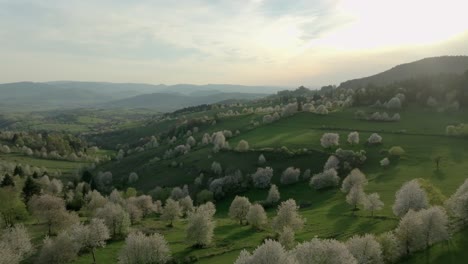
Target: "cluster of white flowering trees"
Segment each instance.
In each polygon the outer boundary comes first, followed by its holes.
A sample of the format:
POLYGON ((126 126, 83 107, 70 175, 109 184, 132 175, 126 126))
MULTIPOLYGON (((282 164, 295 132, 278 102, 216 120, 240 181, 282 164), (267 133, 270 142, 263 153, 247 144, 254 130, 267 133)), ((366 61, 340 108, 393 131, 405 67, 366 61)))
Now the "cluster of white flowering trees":
POLYGON ((167 242, 163 236, 157 233, 148 236, 140 232, 131 233, 125 240, 125 244, 119 254, 119 264, 131 264, 140 263, 144 264, 159 263, 163 264, 169 262, 171 258, 171 253, 167 242))
POLYGON ((254 187, 259 188, 267 188, 269 187, 271 182, 271 178, 273 177, 273 169, 270 167, 267 167, 263 168, 257 168, 257 170, 252 176, 253 183, 254 187))
MULTIPOLYGON (((353 236, 344 243, 334 240, 315 238, 297 245, 294 241, 294 232, 302 228, 304 221, 298 214, 296 203, 291 199, 284 202, 279 206, 277 215, 272 222, 273 230, 279 234, 278 241, 267 240, 251 253, 243 249, 237 259, 235 264, 256 263, 372 263, 393 263, 402 257, 409 255, 417 251, 423 250, 436 243, 448 240, 450 236, 449 227, 449 219, 444 208, 439 206, 429 206, 424 190, 419 186, 417 179, 404 184, 396 194, 395 204, 393 208, 396 215, 400 217, 400 221, 395 230, 376 236, 369 234, 353 236)), ((466 223, 467 215, 467 207, 468 179, 450 198, 445 205, 454 217, 461 219, 462 223, 466 223)), ((367 183, 367 178, 359 171, 355 170, 343 181, 342 190, 349 193, 363 188, 367 183)), ((376 193, 365 196, 362 191, 361 196, 369 210, 374 211, 380 209, 383 205, 376 193)))
POLYGON ((298 182, 301 172, 299 168, 289 167, 282 173, 280 181, 283 184, 290 184, 298 182))
POLYGON ((372 217, 375 211, 379 211, 383 208, 384 204, 380 199, 380 197, 378 193, 365 194, 364 189, 368 182, 366 176, 358 169, 353 169, 345 179, 343 180, 341 190, 348 195, 346 197, 346 202, 353 207, 353 214, 357 209, 358 205, 362 205, 364 209, 370 211, 372 217))
POLYGON ((333 239, 330 240, 326 239, 323 240, 315 238, 310 241, 302 243, 298 245, 290 250, 288 250, 279 242, 272 240, 267 240, 260 246, 251 253, 245 250, 242 251, 234 264, 298 264, 321 263, 327 263, 356 264, 358 263, 345 244, 333 239))
POLYGON ((27 231, 25 227, 21 225, 17 225, 14 227, 6 229, 1 232, 0 241, 0 263, 9 264, 18 264, 26 258, 30 256, 34 251, 30 236, 27 231))

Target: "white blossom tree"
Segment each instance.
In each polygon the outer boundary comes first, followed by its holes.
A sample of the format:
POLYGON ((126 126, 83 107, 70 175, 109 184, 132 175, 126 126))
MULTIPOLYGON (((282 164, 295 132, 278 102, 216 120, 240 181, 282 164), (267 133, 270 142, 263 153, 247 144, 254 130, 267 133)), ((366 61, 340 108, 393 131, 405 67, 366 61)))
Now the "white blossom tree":
POLYGON ((223 132, 221 131, 214 133, 212 137, 211 136, 211 141, 213 144, 213 151, 216 152, 225 147, 226 143, 226 138, 223 132))
POLYGON ((329 112, 326 106, 322 105, 320 105, 316 108, 315 113, 323 115, 327 115, 329 112))
POLYGON ((170 199, 167 199, 161 215, 161 219, 164 221, 168 221, 169 222, 169 226, 172 227, 173 226, 173 222, 179 219, 182 213, 178 202, 173 200, 174 199, 168 198, 170 199))
POLYGON ((359 143, 360 140, 359 133, 356 131, 352 132, 351 131, 348 135, 348 136, 347 140, 349 144, 354 145, 360 144, 359 143))
POLYGON ((108 198, 109 201, 113 203, 123 205, 125 201, 123 197, 122 198, 122 193, 115 189, 110 193, 110 194, 108 198))
POLYGON ((251 254, 245 250, 241 251, 240 255, 234 264, 295 264, 294 259, 290 256, 282 245, 278 242, 273 240, 267 239, 264 243, 255 249, 251 254))
POLYGON ((221 164, 217 162, 213 162, 211 166, 211 168, 212 172, 218 175, 221 175, 222 171, 222 169, 221 164))
POLYGON ((125 241, 124 247, 120 250, 118 264, 149 264, 158 263, 163 264, 168 263, 171 259, 171 254, 170 249, 167 242, 163 236, 157 233, 147 236, 140 232, 136 232, 128 235, 125 241))
POLYGON ((377 211, 382 210, 384 205, 384 203, 382 202, 378 193, 373 193, 368 195, 367 195, 363 202, 364 208, 366 210, 371 212, 371 216, 374 216, 374 212, 377 211))
POLYGON ((249 144, 248 142, 244 140, 240 140, 236 148, 237 151, 241 152, 245 152, 249 150, 249 144))
POLYGON ((331 155, 326 162, 324 166, 324 171, 331 169, 333 169, 338 170, 339 168, 340 161, 335 155, 331 155))
POLYGON ((370 263, 379 264, 383 263, 382 251, 381 246, 374 236, 375 235, 367 234, 362 236, 355 235, 349 239, 346 243, 346 245, 349 251, 354 257, 357 261, 358 264, 372 264, 370 263))
POLYGON ((467 178, 464 182, 448 200, 447 199, 446 205, 450 213, 450 214, 459 219, 462 220, 465 225, 468 223, 468 180, 467 178))
MULTIPOLYGON (((94 213, 97 209, 102 207, 106 205, 108 203, 108 199, 103 196, 102 196, 100 192, 96 190, 87 193, 84 198, 86 205, 85 203, 85 208, 90 212, 94 213)), ((114 197, 112 198, 115 198, 115 194, 114 192, 114 197)))
POLYGON ((295 183, 299 181, 300 171, 300 169, 299 168, 289 167, 282 173, 280 180, 282 184, 290 184, 295 183))
POLYGON ((187 139, 186 144, 192 147, 194 147, 196 145, 196 141, 194 137, 193 136, 189 136, 187 139))
POLYGON ((67 232, 61 232, 57 237, 53 238, 47 236, 44 240, 43 245, 38 256, 37 261, 38 264, 59 264, 68 263, 72 261, 76 258, 79 251, 79 246, 72 238, 67 232))
POLYGON ((0 238, 0 263, 5 264, 18 264, 33 253, 34 249, 32 244, 31 239, 26 229, 23 225, 16 225, 16 226, 3 230, 2 234, 0 238))
POLYGON ((388 167, 390 164, 390 160, 386 157, 380 161, 380 165, 383 167, 388 167))
POLYGON ((340 179, 336 170, 334 169, 329 169, 327 170, 326 170, 321 173, 313 175, 310 181, 310 186, 317 190, 329 187, 333 187, 338 185, 340 179))
POLYGON ((306 169, 303 173, 302 175, 302 179, 305 180, 309 181, 311 177, 311 171, 310 169, 306 169))
POLYGON ((396 198, 395 203, 392 208, 395 215, 401 217, 407 213, 411 209, 416 211, 427 208, 429 206, 427 196, 424 190, 420 186, 417 180, 413 180, 405 183, 396 193, 396 198))
POLYGON ((131 203, 128 203, 124 205, 125 209, 129 216, 131 224, 133 225, 139 222, 140 222, 143 217, 143 213, 135 204, 131 203))
POLYGON ((449 222, 448 217, 444 209, 438 206, 434 206, 427 209, 422 209, 416 213, 421 217, 422 225, 422 229, 424 240, 426 247, 428 247, 438 242, 448 240, 450 236, 448 230, 448 224, 449 222))
POLYGON ((251 204, 248 198, 246 197, 240 196, 236 196, 232 202, 230 207, 229 210, 229 215, 232 219, 237 220, 239 221, 241 225, 243 224, 243 220, 245 220, 250 208, 251 204))
POLYGON ((392 231, 381 234, 377 237, 377 241, 380 243, 382 251, 382 257, 385 263, 394 263, 401 257, 402 253, 402 249, 398 239, 392 231))
POLYGON ((106 246, 106 242, 110 237, 109 230, 102 219, 95 218, 90 221, 90 224, 86 226, 81 224, 77 224, 71 227, 71 231, 70 231, 72 239, 73 240, 78 243, 79 247, 90 251, 93 259, 93 263, 96 263, 95 250, 97 248, 106 246))
POLYGON ((153 211, 153 201, 151 196, 147 195, 142 195, 135 197, 131 197, 127 199, 127 203, 132 204, 135 206, 142 212, 143 216, 147 216, 149 214, 153 211))
POLYGON ((368 143, 371 144, 378 144, 382 143, 382 137, 376 133, 373 133, 368 139, 368 143))
POLYGON ((113 238, 118 236, 127 234, 128 230, 130 226, 130 218, 128 213, 124 210, 122 206, 112 203, 108 203, 103 207, 97 209, 94 217, 97 218, 103 219, 106 225, 110 231, 113 238))
POLYGON ((179 204, 181 208, 182 215, 186 216, 191 212, 194 210, 193 201, 190 196, 187 196, 179 200, 179 204))
POLYGON ((395 234, 400 243, 402 250, 404 254, 408 255, 413 252, 423 249, 425 247, 423 229, 421 217, 414 211, 411 208, 401 219, 398 226, 395 231, 395 234))
POLYGON ((284 227, 288 227, 295 231, 302 229, 305 221, 298 212, 299 206, 297 206, 295 200, 289 199, 281 203, 278 207, 277 214, 273 220, 272 223, 273 230, 277 233, 281 233, 284 227))
POLYGON ((280 194, 276 185, 272 184, 270 187, 267 198, 266 197, 266 202, 269 204, 273 204, 277 203, 280 199, 280 194))
POLYGON ((311 241, 305 242, 298 245, 292 252, 296 259, 298 264, 320 263, 321 264, 334 264, 338 263, 343 264, 356 264, 358 263, 354 257, 349 251, 345 244, 333 239, 327 239, 321 240, 317 238, 313 238, 311 241))
POLYGON ((264 165, 266 163, 266 159, 264 155, 262 154, 261 153, 258 159, 258 164, 260 165, 264 165))
POLYGON ((134 172, 131 172, 129 175, 128 179, 128 183, 131 184, 137 182, 139 178, 138 174, 134 172))
POLYGON ((269 186, 270 186, 271 179, 273 176, 273 169, 269 167, 265 167, 267 168, 257 168, 257 170, 252 176, 254 187, 259 188, 266 188, 269 186))
POLYGON ((287 226, 283 228, 283 230, 279 233, 279 237, 278 241, 286 248, 284 249, 292 249, 295 245, 295 233, 293 229, 287 226))
POLYGON ((368 181, 366 177, 360 170, 356 168, 357 169, 353 169, 343 181, 341 190, 343 191, 341 192, 347 193, 355 186, 361 186, 362 188, 368 184, 368 181))
POLYGON ((402 104, 400 98, 396 97, 394 97, 388 101, 386 105, 387 107, 387 108, 395 110, 400 109, 401 109, 402 104))
POLYGON ((321 146, 324 148, 330 148, 335 146, 339 146, 339 134, 335 133, 325 133, 321 138, 320 143, 321 141, 321 146))
POLYGON ((175 200, 176 201, 180 200, 181 199, 186 196, 184 192, 181 188, 176 186, 177 187, 174 187, 171 191, 171 199, 175 200))
POLYGON ((353 216, 357 208, 357 206, 364 203, 365 197, 366 199, 365 194, 363 191, 362 186, 358 185, 356 185, 352 187, 346 197, 346 202, 352 206, 353 207, 352 212, 353 216))
POLYGON ((33 196, 33 197, 28 204, 29 209, 35 217, 42 221, 46 223, 48 230, 48 235, 55 233, 56 229, 62 229, 80 221, 76 213, 71 213, 66 210, 65 205, 65 201, 61 198, 51 195, 45 194, 40 196, 33 196))
POLYGON ((265 211, 261 204, 254 204, 250 206, 250 207, 246 217, 248 223, 253 227, 260 230, 260 229, 264 228, 268 221, 268 219, 265 211))
POLYGON ((188 219, 188 223, 186 231, 186 240, 191 244, 196 247, 204 247, 208 245, 212 242, 214 234, 215 222, 212 220, 216 210, 214 204, 210 202, 201 205, 193 212, 189 214, 188 219))

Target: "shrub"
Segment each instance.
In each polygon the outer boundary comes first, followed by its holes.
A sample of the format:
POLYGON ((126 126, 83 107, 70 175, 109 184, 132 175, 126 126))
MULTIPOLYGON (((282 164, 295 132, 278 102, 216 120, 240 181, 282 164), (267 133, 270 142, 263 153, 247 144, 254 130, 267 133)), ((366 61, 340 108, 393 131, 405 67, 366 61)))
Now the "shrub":
POLYGON ((385 158, 380 161, 380 165, 383 167, 386 167, 390 165, 390 161, 387 157, 385 158))
POLYGON ((249 150, 249 143, 247 141, 243 140, 240 140, 238 144, 236 150, 240 152, 245 152, 249 150))
POLYGON ((404 155, 405 154, 405 150, 402 147, 398 146, 394 146, 390 148, 389 151, 388 151, 391 156, 400 157, 404 155))

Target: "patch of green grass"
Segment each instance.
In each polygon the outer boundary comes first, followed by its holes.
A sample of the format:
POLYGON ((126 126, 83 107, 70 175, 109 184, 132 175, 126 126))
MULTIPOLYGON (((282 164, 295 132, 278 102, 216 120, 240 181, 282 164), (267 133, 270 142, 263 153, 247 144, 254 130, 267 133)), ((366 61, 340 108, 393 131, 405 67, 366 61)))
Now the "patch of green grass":
MULTIPOLYGON (((304 112, 252 130, 249 124, 251 119, 260 119, 262 115, 253 115, 224 119, 216 125, 203 128, 195 137, 198 141, 205 132, 209 133, 224 129, 241 130, 241 134, 229 140, 231 147, 235 147, 240 139, 245 139, 255 151, 240 153, 232 151, 212 153, 211 146, 197 147, 187 154, 174 159, 182 166, 175 168, 169 166, 171 161, 147 162, 156 156, 161 157, 165 149, 161 148, 130 155, 120 162, 107 164, 98 169, 110 169, 116 178, 123 177, 135 170, 140 176, 135 185, 138 189, 148 190, 157 185, 172 186, 192 183, 195 177, 202 171, 208 176, 212 176, 209 171, 212 161, 220 162, 224 169, 241 169, 243 173, 253 173, 258 166, 257 159, 260 153, 264 154, 267 160, 266 166, 272 166, 275 172, 273 182, 278 184, 282 171, 290 166, 298 167, 303 171, 309 167, 313 173, 319 172, 328 157, 334 150, 324 150, 320 145, 320 137, 326 132, 335 132, 340 134, 342 148, 357 150, 364 149, 368 158, 362 169, 370 182, 365 188, 366 193, 378 192, 385 206, 373 219, 366 211, 358 211, 355 216, 351 216, 351 208, 345 201, 345 196, 338 188, 319 191, 311 189, 306 181, 287 186, 279 186, 282 200, 292 198, 303 206, 300 211, 307 221, 304 229, 296 234, 297 241, 307 241, 315 236, 344 240, 356 234, 373 233, 378 234, 395 228, 398 222, 392 211, 396 191, 407 181, 419 178, 432 203, 441 205, 445 197, 449 197, 468 176, 467 143, 464 139, 444 136, 445 127, 450 124, 468 122, 468 117, 462 113, 435 113, 423 109, 409 108, 401 112, 401 121, 393 123, 371 122, 354 119, 355 108, 322 116, 304 112), (384 169, 378 162, 386 156, 382 150, 388 150, 393 146, 402 146, 406 152, 400 159, 391 158, 391 165, 384 169), (279 148, 283 146, 292 149, 306 148, 312 151, 308 154, 293 156, 277 152, 261 152, 260 148, 279 148), (348 133, 355 130, 360 132, 361 144, 352 147, 346 143, 348 133), (384 137, 382 145, 370 146, 364 143, 373 131, 384 137), (434 157, 442 156, 440 168, 436 169, 434 157)), ((190 248, 184 240, 185 222, 180 220, 172 230, 153 216, 134 228, 165 234, 175 257, 181 259, 191 256, 198 258, 198 263, 233 263, 242 248, 253 250, 263 239, 274 236, 270 227, 260 233, 245 226, 241 226, 226 217, 233 195, 217 203, 215 241, 209 248, 197 250, 190 248)), ((468 242, 465 238, 467 230, 455 235, 451 241, 433 246, 429 251, 416 254, 404 263, 440 263, 446 260, 450 263, 464 263, 468 242)), ((268 191, 253 189, 239 195, 245 195, 252 201, 264 200, 268 191)), ((108 263, 115 259, 116 252, 108 249, 99 249, 100 254, 107 254, 108 263)), ((270 208, 266 211, 271 219, 275 214, 275 208, 270 208)), ((365 109, 371 113, 377 109, 365 109)), ((123 141, 125 135, 119 135, 123 141)), ((181 143, 186 139, 178 139, 181 143)))

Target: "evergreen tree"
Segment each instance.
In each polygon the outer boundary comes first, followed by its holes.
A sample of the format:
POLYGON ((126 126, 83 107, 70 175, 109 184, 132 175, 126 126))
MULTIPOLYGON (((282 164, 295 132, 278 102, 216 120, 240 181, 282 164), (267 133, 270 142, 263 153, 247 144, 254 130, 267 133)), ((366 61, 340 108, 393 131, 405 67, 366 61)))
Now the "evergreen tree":
POLYGON ((17 165, 14 170, 13 176, 14 175, 24 176, 24 172, 21 166, 17 165))
POLYGON ((38 183, 35 182, 31 177, 27 177, 22 192, 23 197, 25 202, 27 203, 33 195, 39 195, 41 191, 41 189, 38 183))
POLYGON ((12 187, 15 186, 15 183, 12 177, 7 173, 4 177, 4 178, 0 185, 1 187, 12 186, 12 187))
POLYGON ((82 178, 81 178, 83 182, 90 183, 93 177, 93 175, 87 170, 85 170, 82 175, 82 178))

